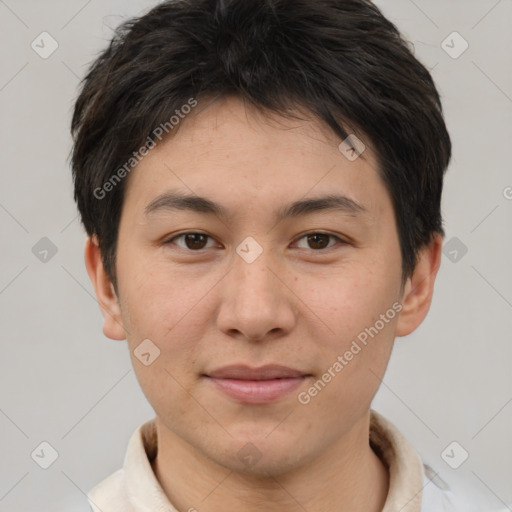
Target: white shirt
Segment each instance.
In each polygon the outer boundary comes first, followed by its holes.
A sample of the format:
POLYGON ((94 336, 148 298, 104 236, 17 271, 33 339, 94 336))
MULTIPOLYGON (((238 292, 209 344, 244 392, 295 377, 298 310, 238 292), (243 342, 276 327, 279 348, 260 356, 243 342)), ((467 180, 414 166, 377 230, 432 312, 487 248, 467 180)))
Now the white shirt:
MULTIPOLYGON (((389 489, 387 498, 382 512, 510 512, 509 508, 502 504, 491 503, 490 498, 481 496, 459 483, 453 486, 440 479, 430 467, 424 466, 418 455, 396 427, 372 409, 370 427, 370 442, 373 449, 387 467, 389 472, 389 489)), ((152 470, 151 463, 157 452, 157 434, 154 418, 139 426, 130 439, 123 467, 95 486, 87 495, 93 512, 178 512, 169 501, 152 470)))

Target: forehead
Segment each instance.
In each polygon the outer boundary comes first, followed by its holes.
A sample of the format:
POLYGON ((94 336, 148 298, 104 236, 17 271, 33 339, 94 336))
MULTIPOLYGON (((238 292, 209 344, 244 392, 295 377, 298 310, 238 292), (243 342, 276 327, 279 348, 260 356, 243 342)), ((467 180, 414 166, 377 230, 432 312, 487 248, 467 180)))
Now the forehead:
MULTIPOLYGON (((312 117, 303 120, 291 119, 274 114, 264 113, 236 98, 227 97, 210 103, 206 102, 180 121, 180 126, 169 136, 156 144, 140 162, 129 177, 124 202, 143 211, 168 188, 189 195, 197 195, 235 204, 237 199, 246 198, 238 202, 239 208, 250 208, 257 200, 278 203, 290 197, 298 199, 307 195, 324 195, 336 192, 370 210, 383 208, 389 197, 379 175, 376 159, 369 143, 365 141, 366 148, 359 158, 351 159, 338 148, 342 140, 323 124, 312 117)), ((363 141, 365 136, 357 135, 363 141)))
MULTIPOLYGON (((297 157, 304 155, 325 154, 325 149, 335 150, 335 155, 340 156, 338 146, 341 141, 333 131, 311 113, 303 109, 292 112, 287 116, 274 112, 261 110, 237 97, 228 96, 205 102, 181 120, 175 131, 167 140, 169 142, 174 139, 177 144, 187 144, 194 147, 195 151, 188 155, 190 160, 201 156, 206 150, 210 155, 216 150, 222 151, 227 150, 234 152, 238 149, 260 149, 260 159, 270 158, 277 159, 281 153, 289 159, 292 150, 297 157), (208 147, 203 145, 209 143, 208 147)), ((374 153, 368 151, 360 157, 374 166, 374 153)))

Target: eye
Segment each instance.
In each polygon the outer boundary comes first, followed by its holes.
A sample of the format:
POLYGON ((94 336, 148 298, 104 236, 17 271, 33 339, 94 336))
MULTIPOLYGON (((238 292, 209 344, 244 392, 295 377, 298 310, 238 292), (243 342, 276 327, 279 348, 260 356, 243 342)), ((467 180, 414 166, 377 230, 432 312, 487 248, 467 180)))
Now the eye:
POLYGON ((331 247, 336 244, 329 244, 330 239, 335 240, 339 242, 344 243, 345 242, 338 237, 327 233, 318 232, 310 233, 305 235, 298 239, 297 246, 301 248, 317 250, 326 249, 331 247), (306 245, 302 244, 302 247, 299 242, 302 240, 305 240, 306 245))
POLYGON ((173 243, 179 247, 186 250, 197 251, 215 246, 213 245, 207 246, 207 242, 209 238, 213 243, 213 239, 208 235, 202 233, 196 232, 190 232, 186 233, 183 233, 172 238, 164 242, 165 245, 173 243), (176 242, 181 240, 181 243, 176 242))

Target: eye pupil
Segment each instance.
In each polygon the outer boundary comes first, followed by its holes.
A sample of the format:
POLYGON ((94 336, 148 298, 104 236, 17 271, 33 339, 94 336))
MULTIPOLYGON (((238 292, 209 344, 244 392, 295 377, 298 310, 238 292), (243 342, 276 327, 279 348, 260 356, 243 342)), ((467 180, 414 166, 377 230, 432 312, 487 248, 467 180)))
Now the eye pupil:
POLYGON ((313 249, 319 249, 324 248, 328 245, 329 241, 329 235, 318 233, 314 234, 308 235, 308 242, 313 249))
POLYGON ((207 236, 199 233, 191 233, 185 235, 185 241, 187 248, 192 249, 202 249, 205 245, 207 236))

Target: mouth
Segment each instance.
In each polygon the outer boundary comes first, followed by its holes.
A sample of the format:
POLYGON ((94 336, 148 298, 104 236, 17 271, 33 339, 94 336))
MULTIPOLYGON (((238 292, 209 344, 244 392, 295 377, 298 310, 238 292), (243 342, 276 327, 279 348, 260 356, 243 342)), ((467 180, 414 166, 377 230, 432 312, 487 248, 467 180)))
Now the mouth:
POLYGON ((311 374, 280 365, 268 365, 257 368, 252 368, 246 365, 233 365, 220 368, 202 375, 221 392, 240 403, 251 404, 263 404, 277 401, 290 393, 304 382, 311 374))

